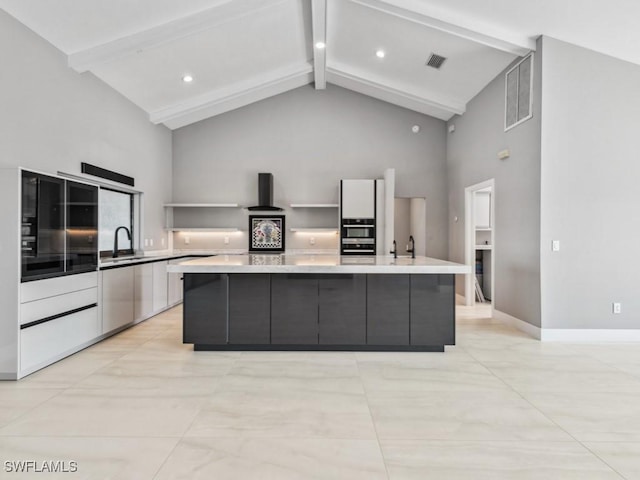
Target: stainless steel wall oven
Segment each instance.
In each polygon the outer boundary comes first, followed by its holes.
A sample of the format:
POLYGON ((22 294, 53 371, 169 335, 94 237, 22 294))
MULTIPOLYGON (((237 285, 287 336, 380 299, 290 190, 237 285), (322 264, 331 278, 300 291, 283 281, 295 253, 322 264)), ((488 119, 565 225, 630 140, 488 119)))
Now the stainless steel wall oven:
POLYGON ((341 232, 341 255, 375 255, 376 249, 376 227, 374 218, 363 218, 361 219, 342 219, 341 232))

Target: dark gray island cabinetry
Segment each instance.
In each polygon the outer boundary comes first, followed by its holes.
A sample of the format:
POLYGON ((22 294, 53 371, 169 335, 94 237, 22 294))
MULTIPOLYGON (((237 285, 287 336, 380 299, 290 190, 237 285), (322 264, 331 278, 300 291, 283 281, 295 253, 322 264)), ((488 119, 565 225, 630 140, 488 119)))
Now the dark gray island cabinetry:
POLYGON ((455 300, 454 273, 467 273, 467 266, 431 259, 392 259, 381 257, 359 263, 336 256, 274 256, 267 262, 249 255, 196 260, 169 267, 184 274, 184 343, 193 343, 196 350, 306 350, 443 351, 445 345, 455 345, 455 300))
POLYGON ((271 280, 269 274, 236 274, 229 277, 228 306, 229 321, 228 326, 229 335, 228 342, 232 344, 259 345, 270 343, 271 334, 270 297, 271 280))

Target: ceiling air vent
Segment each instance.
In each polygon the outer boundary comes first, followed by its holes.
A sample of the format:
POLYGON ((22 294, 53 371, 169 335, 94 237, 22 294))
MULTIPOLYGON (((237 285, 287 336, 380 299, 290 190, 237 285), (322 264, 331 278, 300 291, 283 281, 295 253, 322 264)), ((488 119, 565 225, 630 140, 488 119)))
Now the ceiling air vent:
POLYGON ((426 65, 433 68, 438 69, 440 69, 443 64, 446 60, 446 57, 433 53, 432 53, 426 62, 426 65))

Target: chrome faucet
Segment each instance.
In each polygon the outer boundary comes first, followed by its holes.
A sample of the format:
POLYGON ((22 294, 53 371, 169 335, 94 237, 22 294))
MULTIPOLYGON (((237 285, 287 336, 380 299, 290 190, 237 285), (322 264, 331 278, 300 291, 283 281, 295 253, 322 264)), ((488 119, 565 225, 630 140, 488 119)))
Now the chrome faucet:
POLYGON ((411 256, 414 260, 415 258, 415 244, 414 239, 412 235, 410 235, 409 239, 409 243, 407 246, 406 251, 409 253, 411 253, 411 256), (409 249, 409 245, 411 246, 409 249))
POLYGON ((395 240, 393 240, 393 249, 389 253, 394 255, 394 258, 397 258, 397 245, 395 240))
POLYGON ((124 229, 126 233, 129 240, 131 241, 131 233, 129 229, 124 226, 120 226, 116 228, 114 235, 114 247, 112 257, 114 258, 118 257, 118 234, 121 229, 124 229))

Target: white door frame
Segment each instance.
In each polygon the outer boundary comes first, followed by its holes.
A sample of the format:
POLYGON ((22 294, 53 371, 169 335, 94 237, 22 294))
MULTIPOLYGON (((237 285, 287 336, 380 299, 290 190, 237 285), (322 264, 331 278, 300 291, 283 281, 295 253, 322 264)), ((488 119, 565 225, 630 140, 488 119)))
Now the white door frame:
POLYGON ((465 264, 471 266, 471 274, 465 275, 465 305, 470 306, 475 305, 475 246, 476 236, 475 231, 476 227, 475 222, 475 192, 491 187, 491 192, 490 213, 492 224, 492 228, 490 234, 492 250, 491 253, 491 308, 493 313, 495 294, 495 254, 496 250, 495 239, 495 206, 496 202, 495 179, 492 178, 485 181, 469 186, 465 188, 465 264))

